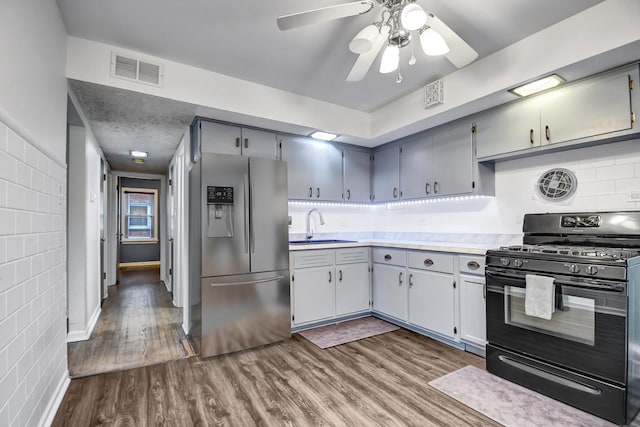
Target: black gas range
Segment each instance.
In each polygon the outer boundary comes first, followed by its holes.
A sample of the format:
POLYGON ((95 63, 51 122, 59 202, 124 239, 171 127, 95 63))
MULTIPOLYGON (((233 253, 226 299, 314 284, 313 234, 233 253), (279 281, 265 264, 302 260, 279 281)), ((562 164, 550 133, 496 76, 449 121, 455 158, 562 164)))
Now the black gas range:
POLYGON ((487 371, 619 424, 628 424, 640 410, 640 369, 640 322, 640 212, 597 212, 591 213, 536 214, 525 215, 523 245, 510 246, 488 251, 486 260, 487 366, 487 371), (528 288, 531 280, 540 276, 552 281, 549 296, 553 310, 549 319, 527 312, 528 288))

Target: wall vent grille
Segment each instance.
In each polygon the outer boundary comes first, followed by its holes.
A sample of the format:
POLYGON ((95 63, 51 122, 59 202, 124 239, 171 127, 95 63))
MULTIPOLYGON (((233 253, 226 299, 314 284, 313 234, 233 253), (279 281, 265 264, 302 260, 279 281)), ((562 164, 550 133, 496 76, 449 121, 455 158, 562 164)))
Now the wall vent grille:
POLYGON ((120 78, 159 87, 162 86, 163 70, 162 65, 148 62, 128 57, 112 52, 111 67, 111 73, 112 77, 120 78))
POLYGON ((554 202, 566 200, 574 194, 577 188, 577 179, 574 173, 567 169, 561 168, 556 168, 544 172, 539 178, 537 182, 536 188, 539 196, 545 200, 554 202))

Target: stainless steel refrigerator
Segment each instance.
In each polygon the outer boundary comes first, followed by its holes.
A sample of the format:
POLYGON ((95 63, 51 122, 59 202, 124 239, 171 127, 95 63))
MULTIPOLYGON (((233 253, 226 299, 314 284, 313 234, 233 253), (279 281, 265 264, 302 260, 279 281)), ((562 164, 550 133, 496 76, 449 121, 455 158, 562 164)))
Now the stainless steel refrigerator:
POLYGON ((287 173, 286 163, 276 160, 204 153, 190 172, 190 265, 191 335, 202 356, 206 357, 232 352, 275 342, 290 337, 290 298, 288 238, 287 173))

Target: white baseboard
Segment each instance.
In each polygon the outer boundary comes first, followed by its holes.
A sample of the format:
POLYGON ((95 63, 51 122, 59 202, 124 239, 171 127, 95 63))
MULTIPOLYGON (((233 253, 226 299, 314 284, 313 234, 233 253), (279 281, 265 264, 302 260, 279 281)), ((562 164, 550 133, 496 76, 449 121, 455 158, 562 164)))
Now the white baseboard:
POLYGON ((51 426, 61 403, 64 397, 70 383, 69 373, 67 369, 58 383, 54 392, 47 405, 43 414, 38 423, 38 427, 46 427, 51 426))
POLYGON ((96 325, 98 320, 101 313, 101 308, 102 307, 98 306, 91 317, 87 326, 84 330, 69 331, 67 335, 67 343, 72 342, 85 341, 89 339, 96 325))

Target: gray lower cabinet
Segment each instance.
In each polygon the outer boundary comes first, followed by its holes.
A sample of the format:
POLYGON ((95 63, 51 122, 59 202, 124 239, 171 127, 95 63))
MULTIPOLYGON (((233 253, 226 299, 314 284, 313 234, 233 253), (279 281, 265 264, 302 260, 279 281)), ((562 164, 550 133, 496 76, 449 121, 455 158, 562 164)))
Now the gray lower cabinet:
POLYGON ((273 159, 277 159, 276 140, 276 134, 272 132, 239 127, 205 120, 198 121, 198 135, 200 146, 202 152, 223 154, 240 155, 247 157, 257 157, 273 159))
POLYGON ((343 179, 343 195, 344 201, 348 202, 369 203, 371 200, 371 153, 368 151, 362 151, 344 148, 342 151, 343 155, 343 168, 344 172, 343 179))
POLYGON ((339 148, 332 144, 314 140, 310 138, 295 136, 280 136, 281 158, 287 162, 289 199, 327 201, 342 201, 343 186, 342 181, 342 152, 339 148))
POLYGON ((477 158, 486 159, 511 153, 524 154, 528 149, 572 141, 586 141, 605 139, 612 135, 620 135, 633 132, 632 109, 633 101, 638 102, 638 94, 630 89, 630 80, 638 78, 638 66, 634 65, 590 78, 535 96, 521 100, 481 113, 476 117, 477 131, 477 158))
POLYGON ((403 321, 407 321, 407 299, 406 286, 407 275, 405 267, 378 264, 373 263, 373 309, 376 311, 403 321))
POLYGON ((399 172, 400 174, 400 147, 395 145, 385 147, 374 152, 373 179, 373 202, 385 202, 398 200, 400 197, 399 172))
POLYGON ((462 342, 474 349, 478 353, 483 354, 486 346, 486 285, 484 273, 485 264, 485 260, 483 256, 472 256, 460 255, 459 260, 460 282, 460 337, 462 342))

